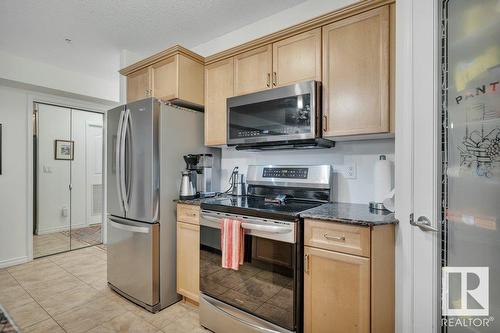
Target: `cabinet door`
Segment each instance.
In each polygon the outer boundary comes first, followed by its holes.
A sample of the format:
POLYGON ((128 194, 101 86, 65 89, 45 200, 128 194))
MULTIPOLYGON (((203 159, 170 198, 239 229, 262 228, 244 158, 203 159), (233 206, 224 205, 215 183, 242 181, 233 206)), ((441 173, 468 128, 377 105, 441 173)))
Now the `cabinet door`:
POLYGON ((304 247, 305 262, 304 271, 304 333, 366 333, 370 331, 370 259, 309 247, 304 247))
POLYGON ((177 222, 177 292, 182 295, 199 303, 199 234, 200 230, 199 225, 195 225, 182 222, 177 222))
POLYGON ((151 76, 150 69, 149 67, 137 71, 132 73, 127 76, 127 102, 130 102, 148 97, 150 94, 151 85, 150 87, 151 80, 151 76))
POLYGON ((152 86, 153 96, 160 99, 168 100, 173 99, 178 97, 178 75, 177 66, 178 64, 177 55, 175 55, 152 65, 151 68, 152 82, 152 86))
POLYGON ((236 96, 254 92, 267 89, 271 87, 272 57, 272 45, 268 45, 234 56, 234 93, 236 96))
POLYGON ((226 102, 227 98, 233 96, 233 58, 230 58, 205 66, 205 145, 222 145, 226 144, 227 130, 227 109, 226 102))
POLYGON ((309 80, 314 80, 321 81, 321 27, 317 29, 300 34, 280 41, 273 44, 273 76, 272 80, 273 86, 282 86, 291 84, 297 82, 309 80))
POLYGON ((323 84, 324 90, 323 99, 324 105, 323 110, 326 122, 324 126, 324 136, 337 136, 382 133, 389 132, 389 8, 385 6, 331 24, 323 28, 323 84))

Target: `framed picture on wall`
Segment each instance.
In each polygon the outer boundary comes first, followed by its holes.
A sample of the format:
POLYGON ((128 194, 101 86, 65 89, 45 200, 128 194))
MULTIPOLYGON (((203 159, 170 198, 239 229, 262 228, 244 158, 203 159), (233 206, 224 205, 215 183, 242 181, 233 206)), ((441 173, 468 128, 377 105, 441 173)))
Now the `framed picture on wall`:
POLYGON ((55 140, 55 159, 58 160, 73 160, 74 158, 74 141, 64 140, 55 140))

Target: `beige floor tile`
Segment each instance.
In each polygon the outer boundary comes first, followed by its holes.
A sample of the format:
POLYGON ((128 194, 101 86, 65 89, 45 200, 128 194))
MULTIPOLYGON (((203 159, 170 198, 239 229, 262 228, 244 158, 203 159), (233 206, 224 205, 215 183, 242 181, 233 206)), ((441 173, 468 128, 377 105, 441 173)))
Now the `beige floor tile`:
POLYGON ((0 289, 0 303, 8 310, 20 306, 27 304, 33 301, 32 297, 19 285, 16 286, 5 288, 0 289))
POLYGON ((9 273, 22 285, 37 282, 52 280, 56 280, 62 277, 67 276, 67 272, 57 265, 50 261, 44 261, 22 269, 13 270, 9 270, 9 273))
POLYGON ((94 299, 98 297, 98 292, 94 289, 89 286, 85 285, 76 288, 67 290, 63 292, 58 293, 48 298, 39 300, 39 302, 46 311, 52 316, 65 312, 71 309, 85 304, 94 299))
POLYGON ((12 287, 18 286, 19 284, 10 274, 7 270, 0 270, 0 292, 4 289, 6 289, 12 287))
POLYGON ((126 312, 126 310, 117 303, 105 297, 100 297, 68 311, 54 316, 54 318, 63 328, 63 329, 69 333, 82 333, 99 326, 104 323, 126 312))
POLYGON ((179 302, 175 304, 154 314, 143 309, 139 309, 134 312, 148 322, 154 326, 160 329, 164 328, 171 324, 178 319, 183 317, 189 311, 181 305, 183 304, 179 302))
POLYGON ((25 284, 24 287, 31 296, 35 299, 39 301, 44 300, 53 296, 59 293, 64 292, 68 290, 72 290, 79 287, 85 287, 85 283, 76 277, 68 273, 68 274, 60 278, 53 280, 42 281, 25 284))
POLYGON ((13 319, 17 326, 22 329, 26 327, 30 326, 42 321, 50 318, 49 316, 39 304, 32 300, 31 302, 26 304, 8 309, 9 314, 13 319))
POLYGON ((106 322, 99 326, 88 332, 93 333, 103 332, 116 333, 121 333, 125 332, 130 333, 156 333, 158 329, 145 321, 138 316, 129 311, 116 317, 110 321, 106 322))
POLYGON ((27 327, 23 329, 23 333, 65 333, 63 329, 51 318, 49 318, 34 325, 27 327))

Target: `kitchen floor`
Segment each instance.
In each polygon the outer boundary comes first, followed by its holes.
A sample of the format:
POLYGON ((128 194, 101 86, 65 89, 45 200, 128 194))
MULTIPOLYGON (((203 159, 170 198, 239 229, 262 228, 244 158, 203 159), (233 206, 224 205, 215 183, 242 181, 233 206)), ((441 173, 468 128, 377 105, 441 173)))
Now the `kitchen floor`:
POLYGON ((37 332, 101 333, 126 332, 177 333, 194 332, 210 332, 199 326, 198 308, 188 303, 180 302, 156 314, 152 314, 124 299, 109 289, 106 276, 106 254, 105 247, 95 246, 39 259, 32 262, 0 270, 0 301, 23 333, 37 332))

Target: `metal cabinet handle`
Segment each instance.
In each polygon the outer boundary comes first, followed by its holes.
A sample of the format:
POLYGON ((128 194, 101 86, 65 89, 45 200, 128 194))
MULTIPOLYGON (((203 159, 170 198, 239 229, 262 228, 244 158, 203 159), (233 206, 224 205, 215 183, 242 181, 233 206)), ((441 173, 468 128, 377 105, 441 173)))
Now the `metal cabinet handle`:
POLYGON ((304 271, 305 273, 309 273, 309 255, 305 254, 307 255, 304 255, 304 271))
POLYGON ((328 119, 327 115, 323 115, 323 131, 326 132, 327 132, 328 128, 328 119))
POLYGON ((269 87, 270 87, 271 81, 271 74, 269 73, 267 73, 267 81, 266 86, 269 87))
POLYGON ((345 242, 346 239, 344 235, 342 236, 329 236, 329 235, 325 233, 323 236, 325 236, 323 237, 329 240, 345 242))
POLYGON ((277 73, 275 72, 273 72, 273 86, 276 86, 277 84, 277 73))

